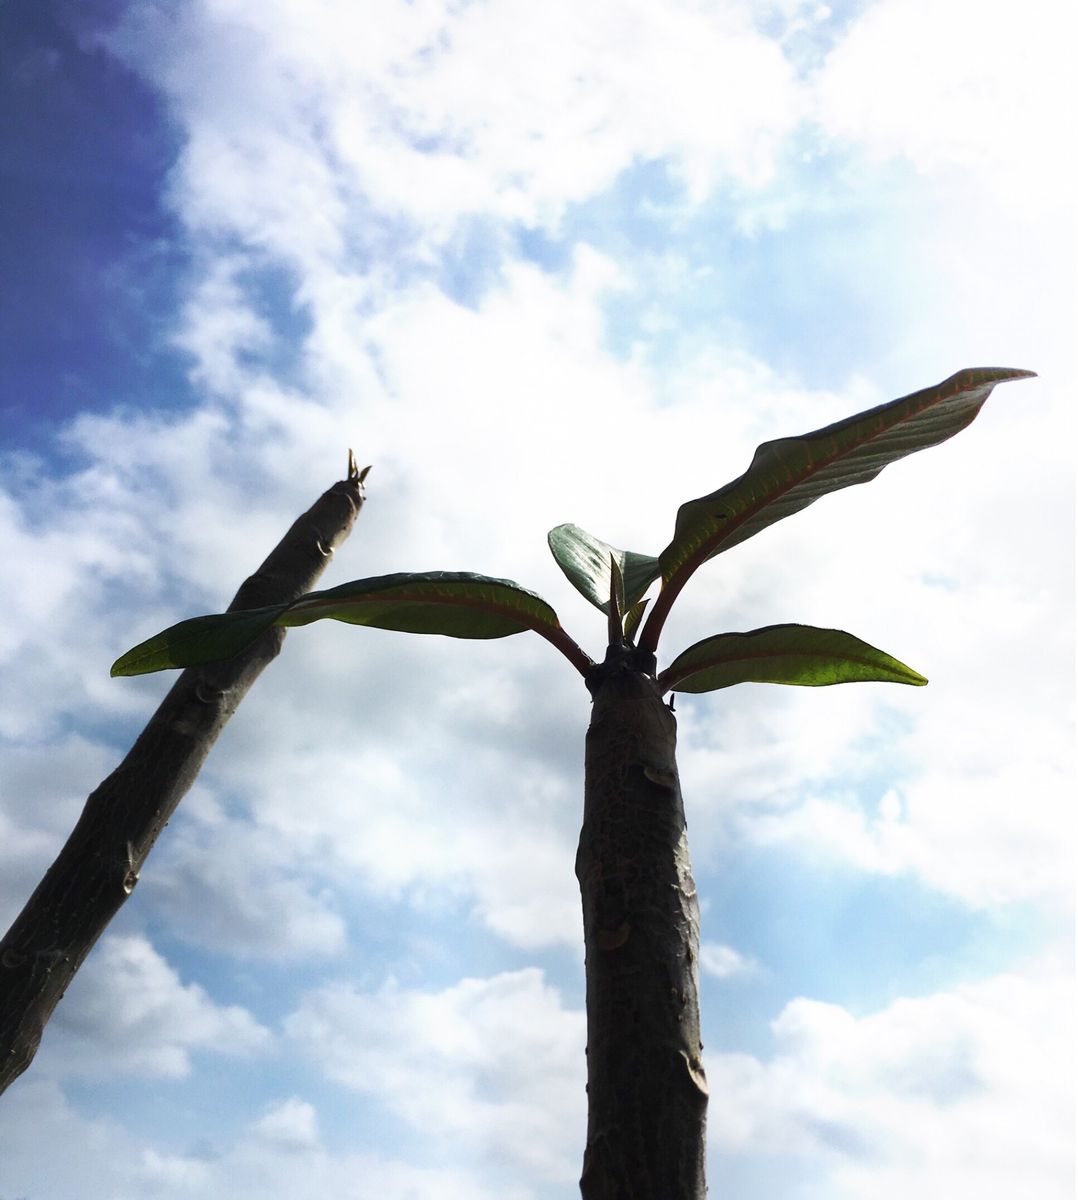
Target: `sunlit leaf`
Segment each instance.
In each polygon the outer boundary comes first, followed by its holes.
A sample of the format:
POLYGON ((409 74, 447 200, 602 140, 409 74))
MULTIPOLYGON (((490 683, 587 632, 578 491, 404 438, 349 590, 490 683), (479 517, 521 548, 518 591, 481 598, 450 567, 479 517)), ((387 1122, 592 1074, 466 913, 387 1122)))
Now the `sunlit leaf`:
POLYGON ((621 571, 625 610, 631 610, 660 573, 659 559, 634 552, 619 550, 594 537, 574 524, 566 523, 548 532, 548 543, 555 559, 568 579, 588 601, 609 615, 611 587, 611 557, 621 571))
POLYGON ((727 633, 707 638, 681 653, 656 679, 662 691, 702 693, 746 682, 774 683, 801 686, 825 686, 842 683, 871 681, 900 683, 923 686, 927 679, 893 657, 844 631, 784 623, 745 633, 727 633))

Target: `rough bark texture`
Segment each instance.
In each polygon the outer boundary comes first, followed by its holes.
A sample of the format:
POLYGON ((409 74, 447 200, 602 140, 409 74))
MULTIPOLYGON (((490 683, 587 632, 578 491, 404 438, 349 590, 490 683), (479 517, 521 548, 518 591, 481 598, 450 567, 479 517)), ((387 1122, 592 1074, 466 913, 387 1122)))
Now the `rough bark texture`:
MULTIPOLYGON (((30 1065, 49 1017, 84 959, 137 882, 142 865, 176 807, 193 782, 218 735, 260 673, 279 652, 285 631, 271 628, 246 651, 226 661, 183 671, 120 766, 90 795, 72 834, 0 945, 0 1093, 30 1065)), ((361 478, 352 471, 349 478, 332 486, 291 528, 257 571, 242 583, 229 611, 287 602, 313 588, 335 547, 349 535, 363 501, 361 478)))
POLYGON ((689 861, 683 805, 675 760, 676 722, 654 681, 654 664, 627 647, 612 647, 605 662, 588 674, 594 705, 586 746, 585 809, 576 867, 583 900, 587 992, 588 1132, 580 1189, 585 1200, 701 1200, 705 1195, 705 1128, 708 1093, 701 1057, 698 1000, 699 907, 689 861))

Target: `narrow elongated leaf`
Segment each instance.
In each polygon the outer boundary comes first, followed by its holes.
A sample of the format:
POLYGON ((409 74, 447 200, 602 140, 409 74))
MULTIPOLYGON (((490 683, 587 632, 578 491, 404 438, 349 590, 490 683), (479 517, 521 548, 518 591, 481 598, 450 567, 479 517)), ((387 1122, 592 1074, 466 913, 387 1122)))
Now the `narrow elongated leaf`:
POLYGON ((662 691, 703 693, 745 682, 758 682, 805 686, 826 686, 841 683, 863 681, 891 682, 923 686, 927 679, 893 657, 844 631, 785 623, 745 633, 727 633, 705 639, 681 653, 656 679, 662 691))
POLYGON ((759 446, 746 473, 709 495, 683 504, 677 514, 674 537, 659 557, 664 586, 642 635, 642 645, 653 651, 670 605, 690 574, 704 562, 814 502, 824 494, 872 480, 885 466, 907 455, 949 439, 972 422, 997 383, 1032 377, 1034 372, 1000 367, 962 370, 940 384, 874 408, 808 434, 766 442, 759 446))
POLYGON ((615 561, 622 574, 625 611, 630 610, 660 575, 659 559, 635 552, 619 550, 596 538, 574 524, 566 523, 548 532, 548 544, 555 559, 568 579, 588 601, 609 616, 611 587, 611 557, 615 561))
POLYGON ((309 593, 289 605, 196 618, 179 623, 128 651, 113 665, 112 675, 135 675, 164 669, 192 666, 237 654, 269 626, 294 627, 326 619, 393 630, 475 639, 502 638, 531 628, 553 643, 583 672, 591 661, 561 627, 555 612, 542 598, 508 580, 461 572, 398 573, 353 581, 328 590, 309 593))

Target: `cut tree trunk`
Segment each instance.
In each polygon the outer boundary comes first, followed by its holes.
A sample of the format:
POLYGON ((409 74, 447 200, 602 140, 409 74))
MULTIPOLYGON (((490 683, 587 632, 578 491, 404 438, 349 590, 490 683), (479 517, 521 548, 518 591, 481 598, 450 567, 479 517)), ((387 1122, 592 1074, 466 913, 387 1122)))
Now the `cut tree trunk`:
MULTIPOLYGON (((98 938, 134 888, 144 862, 163 828, 195 779, 216 738, 260 673, 280 651, 285 631, 274 627, 263 634, 249 649, 225 661, 184 670, 119 767, 89 797, 79 820, 59 855, 0 944, 0 1093, 30 1065, 52 1012, 98 938)), ((289 602, 313 588, 334 550, 349 535, 363 502, 362 476, 350 465, 349 478, 332 486, 292 527, 255 573, 239 589, 228 611, 289 602)))
POLYGON ((594 701, 586 745, 584 820, 575 867, 582 894, 586 955, 588 1102, 587 1142, 580 1186, 584 1200, 702 1200, 705 1195, 705 1130, 708 1093, 701 1057, 698 997, 699 906, 689 860, 683 804, 675 759, 676 721, 654 680, 654 659, 626 646, 615 646, 586 679, 594 701))

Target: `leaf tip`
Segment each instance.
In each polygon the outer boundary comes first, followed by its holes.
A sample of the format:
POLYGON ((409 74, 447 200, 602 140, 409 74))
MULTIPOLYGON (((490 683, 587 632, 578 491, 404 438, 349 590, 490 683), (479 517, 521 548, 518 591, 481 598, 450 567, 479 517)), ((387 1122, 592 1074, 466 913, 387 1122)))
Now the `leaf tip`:
POLYGON ((121 678, 130 677, 144 673, 132 659, 130 650, 117 659, 110 668, 110 678, 121 678))

